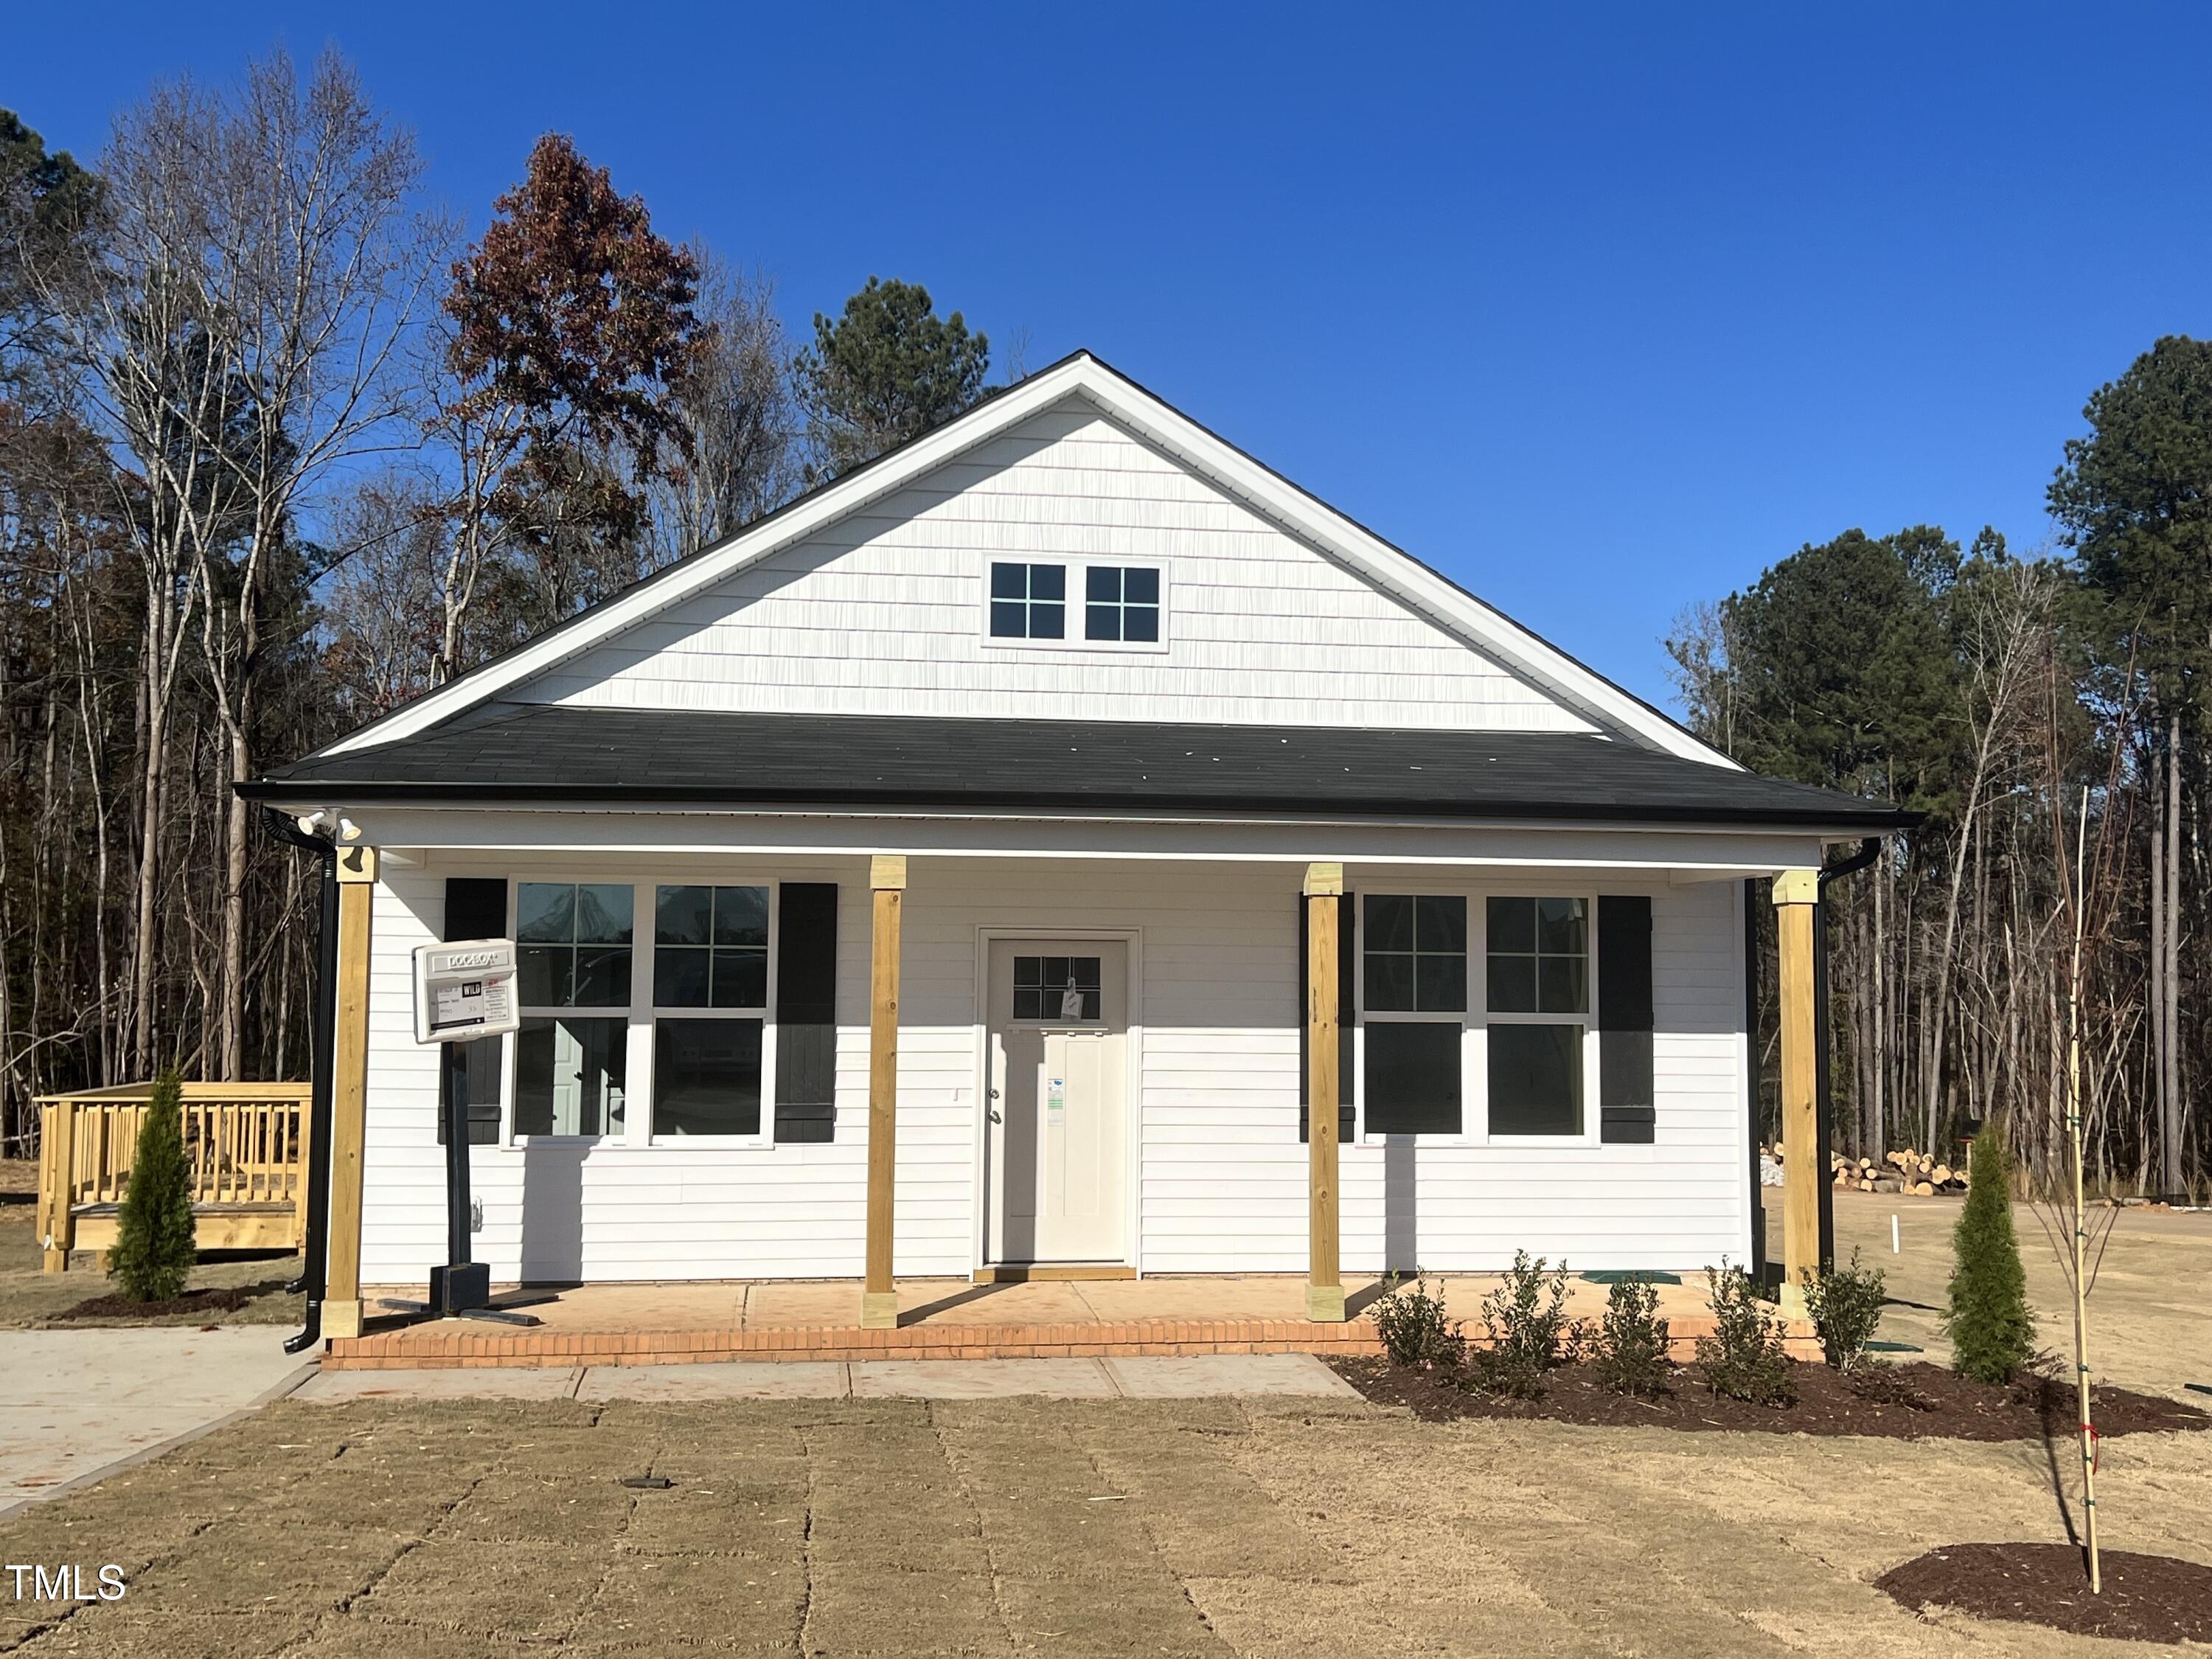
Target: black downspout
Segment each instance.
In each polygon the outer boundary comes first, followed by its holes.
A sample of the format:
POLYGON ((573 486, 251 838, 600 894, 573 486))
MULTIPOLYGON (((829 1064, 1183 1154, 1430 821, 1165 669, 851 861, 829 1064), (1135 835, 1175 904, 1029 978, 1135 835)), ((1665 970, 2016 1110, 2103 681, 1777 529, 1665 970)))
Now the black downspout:
POLYGON ((266 824, 277 837, 318 856, 321 865, 317 964, 311 1000, 311 1070, 310 1145, 314 1160, 302 1174, 307 1184, 302 1273, 287 1289, 307 1295, 304 1328, 283 1342, 285 1352, 299 1354, 321 1340, 322 1304, 326 1288, 328 1214, 330 1198, 329 1154, 332 1120, 333 1052, 338 895, 335 842, 301 831, 289 817, 273 809, 266 809, 266 824))
POLYGON ((1762 1119, 1759 975, 1760 957, 1757 878, 1743 881, 1743 952, 1745 986, 1745 1029, 1747 1039, 1747 1097, 1748 1134, 1750 1241, 1749 1269, 1754 1283, 1764 1285, 1766 1276, 1766 1229, 1762 1175, 1762 1119))
POLYGON ((1879 857, 1883 843, 1879 837, 1863 840, 1858 852, 1840 864, 1822 868, 1819 872, 1813 921, 1816 1032, 1816 1087, 1818 1135, 1816 1170, 1819 1173, 1819 1261, 1823 1271, 1834 1267, 1833 1181, 1830 1174, 1832 1145, 1832 1036, 1826 893, 1830 882, 1867 868, 1879 857))

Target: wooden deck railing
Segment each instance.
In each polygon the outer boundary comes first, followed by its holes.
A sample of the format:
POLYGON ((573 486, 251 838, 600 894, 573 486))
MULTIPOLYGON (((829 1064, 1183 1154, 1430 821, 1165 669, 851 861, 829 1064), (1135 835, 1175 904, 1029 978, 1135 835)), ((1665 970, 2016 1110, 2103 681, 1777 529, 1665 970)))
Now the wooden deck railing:
MULTIPOLYGON (((309 1085, 300 1083, 186 1083, 182 1085, 182 1139, 191 1173, 198 1241, 202 1249, 297 1249, 303 1232, 311 1118, 309 1085)), ((38 1224, 46 1272, 64 1271, 70 1249, 106 1249, 114 1243, 116 1207, 123 1199, 153 1085, 145 1083, 40 1098, 42 1122, 38 1224)))

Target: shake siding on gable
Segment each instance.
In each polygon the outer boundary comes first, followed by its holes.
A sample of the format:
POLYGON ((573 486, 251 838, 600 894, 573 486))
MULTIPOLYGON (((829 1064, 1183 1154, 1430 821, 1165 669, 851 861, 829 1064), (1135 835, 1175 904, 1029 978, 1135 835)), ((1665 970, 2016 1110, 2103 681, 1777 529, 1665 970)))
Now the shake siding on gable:
MULTIPOLYGON (((1044 412, 808 539, 779 552, 507 694, 520 700, 621 707, 1491 730, 1588 731, 1590 723, 1399 601, 1280 530, 1078 399, 1044 412), (1169 586, 1164 649, 1042 648, 989 643, 981 633, 988 565, 994 557, 1052 561, 1088 558, 1160 566, 1169 586)), ((1071 592, 1070 632, 1081 633, 1079 596, 1071 592)))
MULTIPOLYGON (((1133 1073, 1138 1080, 1141 1267, 1148 1273, 1304 1270, 1307 1153, 1297 1138, 1296 868, 1261 864, 915 859, 906 905, 896 1272, 906 1276, 964 1275, 972 1265, 975 1225, 978 929, 1027 929, 1065 938, 1092 929, 1139 929, 1133 1073)), ((364 1279, 379 1285, 417 1283, 443 1249, 442 1152, 435 1142, 435 1052, 411 1040, 410 951, 438 934, 447 876, 484 874, 602 878, 841 881, 836 1141, 757 1149, 672 1146, 475 1149, 473 1181, 486 1216, 477 1249, 498 1278, 632 1279, 855 1276, 860 1272, 866 1122, 866 928, 865 860, 786 858, 652 859, 608 854, 434 856, 422 866, 387 866, 374 910, 364 1279)), ((1658 1130, 1652 1146, 1349 1146, 1344 1150, 1342 1230, 1347 1272, 1414 1264, 1440 1269, 1499 1267, 1520 1247, 1589 1267, 1690 1267, 1746 1250, 1741 981, 1734 884, 1675 886, 1608 884, 1653 896, 1658 1130)), ((1355 888, 1384 891, 1395 875, 1355 870, 1355 888)))

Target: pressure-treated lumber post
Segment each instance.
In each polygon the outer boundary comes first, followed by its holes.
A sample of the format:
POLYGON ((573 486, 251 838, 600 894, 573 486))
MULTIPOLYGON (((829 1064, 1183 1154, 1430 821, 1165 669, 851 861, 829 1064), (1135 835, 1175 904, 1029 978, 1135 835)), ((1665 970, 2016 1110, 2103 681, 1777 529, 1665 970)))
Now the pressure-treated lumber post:
POLYGON ((41 1271, 52 1273, 66 1272, 68 1254, 73 1243, 74 1139, 77 1112, 73 1102, 60 1099, 45 1104, 42 1128, 40 1233, 44 1244, 41 1271))
POLYGON ((1819 1100, 1814 934, 1818 896, 1818 872, 1811 868, 1782 872, 1773 882, 1772 897, 1778 917, 1781 1128, 1784 1153, 1784 1279, 1780 1305, 1786 1316, 1801 1319, 1808 1316, 1804 1288, 1807 1274, 1817 1267, 1820 1243, 1820 1185, 1829 1175, 1819 1166, 1819 1115, 1825 1105, 1819 1100))
POLYGON ((897 1052, 900 988, 902 902, 907 882, 907 860, 904 855, 880 854, 872 858, 871 871, 872 899, 870 1027, 871 1032, 865 1279, 860 1318, 864 1328, 893 1328, 897 1325, 898 1310, 892 1271, 893 1256, 897 1052))
POLYGON ((1341 863, 1315 863, 1308 866, 1304 890, 1307 913, 1307 983, 1308 1137, 1310 1174, 1310 1272, 1306 1316, 1314 1322, 1342 1322, 1346 1317, 1346 1301, 1340 1266, 1339 1163, 1340 1046, 1339 933, 1344 880, 1341 863))
POLYGON ((342 845, 337 851, 338 940, 333 1041, 327 1265, 321 1329, 326 1338, 360 1335, 363 1316, 361 1282, 372 908, 378 861, 374 848, 342 845))

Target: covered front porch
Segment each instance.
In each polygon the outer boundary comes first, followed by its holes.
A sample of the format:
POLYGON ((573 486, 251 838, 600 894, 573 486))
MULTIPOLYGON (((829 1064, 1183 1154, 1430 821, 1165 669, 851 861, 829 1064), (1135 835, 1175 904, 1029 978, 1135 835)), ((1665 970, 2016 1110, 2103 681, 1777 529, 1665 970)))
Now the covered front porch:
MULTIPOLYGON (((1062 1346, 1067 1326, 1133 1326, 1127 1342, 1319 1342, 1387 1273, 1492 1273, 1523 1252, 1586 1270, 1698 1273, 1761 1254, 1750 1046, 1756 910, 1778 906, 1784 1139, 1816 1146, 1813 917, 1828 848, 1858 837, 1853 803, 1589 739, 1531 748, 1494 736, 1413 745, 1181 727, 1066 733, 1086 770, 1048 803, 959 802, 949 773, 914 777, 896 803, 808 808, 681 793, 656 773, 597 803, 533 783, 508 805, 484 805, 472 784, 325 779, 324 821, 339 824, 328 1292, 322 1333, 363 1358, 433 1338, 367 1334, 376 1285, 410 1285, 464 1249, 501 1284, 586 1285, 590 1308, 666 1283, 825 1282, 800 1323, 729 1303, 684 1325, 702 1352, 774 1348, 789 1330, 869 1332, 866 1344, 951 1341, 987 1311, 1006 1346, 1062 1346), (417 949, 488 937, 516 941, 520 1030, 469 1044, 418 1045, 408 1006, 417 949), (1184 1279, 1264 1287, 1206 1306, 1206 1336, 1176 1335, 1192 1308, 1125 1318, 1104 1285, 1184 1279), (1178 767, 1192 780, 1152 799, 1077 799, 1103 765, 1148 790, 1178 767), (1313 803, 1302 811, 1273 778, 1302 744, 1313 803), (1024 1297, 971 1296, 975 1279, 1028 1274, 1024 1297), (1220 781, 1232 766, 1268 784, 1246 805, 1220 781), (476 1206, 448 1203, 456 1157, 476 1206), (1086 1276, 1080 1292, 1034 1283, 1057 1272, 1086 1276), (1076 1321, 1049 1297, 1091 1297, 1076 1321)), ((1818 1158, 1789 1160, 1786 1298, 1819 1250, 1818 1158)), ((654 1322, 611 1311, 573 1340, 659 1337, 654 1322)), ((452 1353, 521 1352, 541 1338, 453 1334, 452 1353)))

